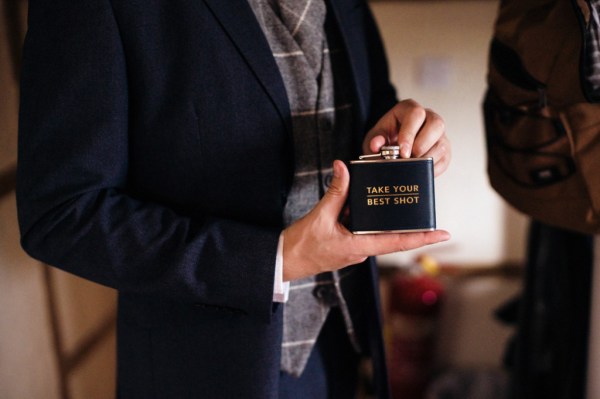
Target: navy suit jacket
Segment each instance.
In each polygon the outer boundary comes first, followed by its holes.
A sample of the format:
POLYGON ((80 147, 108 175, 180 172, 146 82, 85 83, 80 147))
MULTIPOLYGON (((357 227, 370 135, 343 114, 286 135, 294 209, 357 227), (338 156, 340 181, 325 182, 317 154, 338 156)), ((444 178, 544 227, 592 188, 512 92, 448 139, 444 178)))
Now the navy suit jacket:
MULTIPOLYGON (((118 345, 118 394, 124 398, 277 398, 282 315, 281 307, 272 303, 275 256, 284 206, 293 174, 293 155, 289 106, 285 89, 266 40, 246 0, 30 0, 29 29, 24 48, 17 198, 23 248, 37 259, 119 291, 118 345)), ((365 131, 396 102, 378 32, 365 0, 332 0, 327 3, 341 30, 354 82, 356 128, 353 133, 357 154, 365 131)), ((387 396, 375 274, 372 262, 367 262, 364 294, 367 347, 374 358, 380 397, 387 396)))

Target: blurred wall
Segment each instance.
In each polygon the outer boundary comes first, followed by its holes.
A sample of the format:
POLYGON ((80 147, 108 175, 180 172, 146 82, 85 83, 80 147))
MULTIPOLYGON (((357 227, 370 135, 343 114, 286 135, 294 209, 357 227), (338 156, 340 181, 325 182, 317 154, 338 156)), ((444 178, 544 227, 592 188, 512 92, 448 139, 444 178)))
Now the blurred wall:
POLYGON ((437 227, 448 230, 453 236, 449 242, 417 250, 379 257, 382 265, 396 266, 411 263, 421 253, 432 255, 441 263, 464 268, 464 276, 444 278, 446 293, 441 313, 436 352, 437 366, 450 369, 499 370, 508 340, 514 332, 513 327, 500 324, 494 317, 494 310, 521 292, 521 278, 518 274, 506 276, 498 266, 502 264, 522 264, 525 254, 527 219, 507 206, 489 185, 486 169, 485 138, 481 108, 485 90, 488 49, 499 0, 409 1, 388 1, 370 2, 384 40, 390 65, 392 79, 398 90, 400 98, 412 98, 441 115, 445 120, 448 134, 452 143, 453 157, 449 170, 436 180, 437 227))
POLYGON ((114 397, 115 385, 115 338, 114 334, 116 297, 114 291, 45 266, 27 256, 20 248, 14 189, 17 154, 17 132, 18 88, 20 47, 24 36, 27 4, 24 0, 0 0, 0 310, 0 399, 89 399, 114 397))
POLYGON ((413 258, 416 252, 427 252, 446 262, 461 264, 492 265, 503 262, 521 261, 524 253, 526 219, 508 208, 490 186, 487 179, 484 134, 481 108, 485 87, 488 48, 498 4, 498 0, 465 0, 443 1, 420 0, 416 1, 372 1, 372 8, 384 40, 391 68, 391 76, 402 98, 412 98, 440 114, 445 120, 453 151, 453 161, 448 171, 436 180, 436 202, 438 227, 451 231, 452 241, 413 252, 382 257, 386 263, 401 263, 413 258))

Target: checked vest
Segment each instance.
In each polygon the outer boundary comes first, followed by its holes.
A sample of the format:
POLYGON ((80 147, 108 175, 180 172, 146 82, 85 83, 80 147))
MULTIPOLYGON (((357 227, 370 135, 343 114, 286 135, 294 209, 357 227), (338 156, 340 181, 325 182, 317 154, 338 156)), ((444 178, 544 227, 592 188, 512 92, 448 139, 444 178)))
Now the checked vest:
MULTIPOLYGON (((308 213, 316 204, 326 191, 332 175, 332 163, 334 159, 349 159, 352 143, 352 107, 349 89, 351 81, 344 67, 344 55, 339 38, 326 17, 327 10, 324 0, 249 0, 269 44, 285 85, 291 112, 295 165, 295 173, 290 193, 284 211, 284 219, 286 226, 308 213)), ((284 305, 284 325, 282 349, 281 370, 297 377, 302 373, 331 306, 339 306, 343 314, 347 331, 355 349, 360 351, 341 287, 341 280, 351 272, 345 269, 337 272, 326 273, 291 282, 288 302, 284 305)))

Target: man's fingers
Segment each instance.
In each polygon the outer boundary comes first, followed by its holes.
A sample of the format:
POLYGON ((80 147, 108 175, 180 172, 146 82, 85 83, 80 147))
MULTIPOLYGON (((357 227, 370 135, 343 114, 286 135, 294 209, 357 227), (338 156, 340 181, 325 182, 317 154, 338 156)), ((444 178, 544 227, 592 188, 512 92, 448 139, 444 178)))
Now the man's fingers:
POLYGON ((431 232, 411 233, 383 234, 365 235, 358 235, 354 236, 355 246, 360 249, 361 254, 368 256, 372 256, 404 251, 418 248, 424 246, 446 241, 450 239, 450 235, 447 231, 441 230, 436 230, 431 232))
POLYGON ((328 189, 324 196, 318 204, 319 212, 323 212, 331 217, 335 220, 337 220, 343 208, 348 194, 349 182, 349 173, 347 167, 342 161, 336 160, 333 164, 333 177, 328 189))
POLYGON ((370 154, 379 152, 382 146, 385 146, 387 143, 387 136, 383 134, 379 134, 372 138, 369 143, 369 152, 365 152, 366 154, 370 154))
POLYGON ((429 157, 433 158, 434 162, 434 173, 436 177, 443 173, 448 167, 451 159, 451 146, 449 140, 445 137, 443 137, 430 149, 421 157, 429 157))
POLYGON ((406 100, 399 104, 402 106, 396 106, 393 110, 395 116, 397 120, 401 121, 397 135, 397 141, 400 148, 400 153, 402 158, 410 158, 412 153, 413 145, 417 135, 420 131, 427 117, 427 113, 426 110, 413 100, 406 100))
POLYGON ((428 151, 430 151, 438 142, 444 138, 445 132, 445 125, 443 119, 432 111, 428 110, 426 112, 427 115, 426 120, 420 131, 413 142, 412 151, 412 157, 425 157, 428 151))

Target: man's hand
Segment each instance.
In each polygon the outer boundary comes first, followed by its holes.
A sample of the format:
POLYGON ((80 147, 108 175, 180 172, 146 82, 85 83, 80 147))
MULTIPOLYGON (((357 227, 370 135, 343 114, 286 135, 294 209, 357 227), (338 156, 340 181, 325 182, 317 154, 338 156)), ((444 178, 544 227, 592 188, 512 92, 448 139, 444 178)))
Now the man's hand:
POLYGON ((441 230, 429 232, 367 235, 354 235, 341 224, 338 220, 348 194, 349 180, 349 171, 343 162, 336 160, 333 166, 333 179, 327 192, 318 204, 306 215, 285 229, 283 233, 284 240, 283 251, 283 280, 288 281, 298 279, 323 272, 335 270, 364 261, 367 257, 412 249, 450 239, 449 233, 441 230))
POLYGON ((434 161, 434 173, 437 177, 446 170, 451 158, 451 148, 450 143, 446 135, 444 122, 442 118, 431 110, 424 108, 413 100, 404 100, 397 104, 381 118, 367 134, 363 142, 363 154, 371 154, 379 152, 382 145, 399 145, 401 158, 420 157, 432 157, 434 161))

